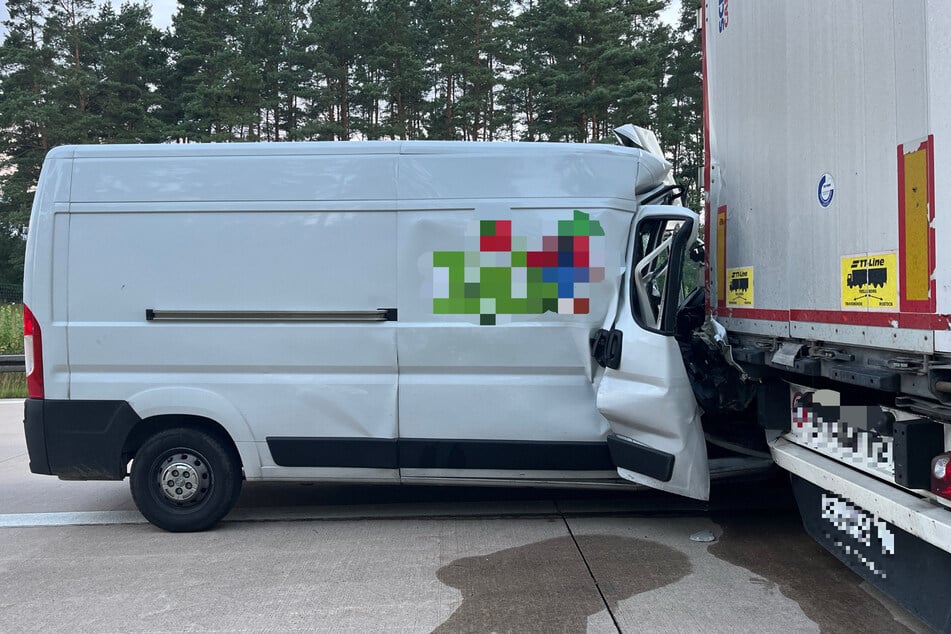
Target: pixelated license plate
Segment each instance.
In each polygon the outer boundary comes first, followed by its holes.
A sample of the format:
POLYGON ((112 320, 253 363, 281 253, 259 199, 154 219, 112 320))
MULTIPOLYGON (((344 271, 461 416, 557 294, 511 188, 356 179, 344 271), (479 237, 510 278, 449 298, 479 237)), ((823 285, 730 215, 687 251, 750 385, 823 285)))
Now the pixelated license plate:
POLYGON ((850 407, 841 405, 839 393, 831 390, 814 390, 797 386, 791 388, 792 398, 791 428, 789 434, 791 440, 847 465, 890 481, 894 481, 893 438, 871 429, 866 407, 850 407))

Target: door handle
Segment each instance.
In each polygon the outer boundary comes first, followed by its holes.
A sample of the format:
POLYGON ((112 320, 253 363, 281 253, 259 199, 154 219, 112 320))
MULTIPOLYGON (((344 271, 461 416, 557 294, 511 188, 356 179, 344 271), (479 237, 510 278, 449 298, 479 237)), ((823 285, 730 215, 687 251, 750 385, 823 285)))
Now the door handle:
POLYGON ((612 328, 610 331, 603 329, 598 330, 591 341, 592 355, 595 360, 603 367, 614 369, 618 369, 620 365, 622 352, 623 335, 622 331, 612 328))

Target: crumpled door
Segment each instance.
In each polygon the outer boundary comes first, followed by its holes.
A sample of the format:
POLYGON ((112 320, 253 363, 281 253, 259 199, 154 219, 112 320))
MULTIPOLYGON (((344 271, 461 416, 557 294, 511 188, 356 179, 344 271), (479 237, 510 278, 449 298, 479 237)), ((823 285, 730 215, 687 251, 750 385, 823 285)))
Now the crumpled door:
POLYGON ((675 335, 678 307, 690 289, 683 274, 689 250, 696 240, 699 222, 696 214, 682 207, 664 206, 644 206, 637 215, 628 256, 628 275, 620 290, 616 313, 609 317, 593 342, 593 354, 601 366, 595 376, 598 410, 610 422, 609 447, 620 476, 635 483, 701 500, 709 498, 709 469, 699 407, 696 402, 675 335))

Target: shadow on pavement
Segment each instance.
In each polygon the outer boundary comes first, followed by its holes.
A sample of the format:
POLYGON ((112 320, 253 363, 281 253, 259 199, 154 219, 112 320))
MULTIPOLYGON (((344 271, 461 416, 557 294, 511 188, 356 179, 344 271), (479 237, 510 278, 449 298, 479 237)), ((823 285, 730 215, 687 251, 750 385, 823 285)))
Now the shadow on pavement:
POLYGON ((893 619, 892 613, 860 587, 863 580, 812 540, 802 527, 798 515, 791 513, 777 514, 715 515, 711 518, 721 525, 723 532, 717 543, 711 545, 708 551, 719 559, 748 570, 776 588, 785 596, 798 603, 805 614, 818 625, 823 633, 878 632, 911 632, 908 628, 893 619))
POLYGON ((687 555, 665 545, 648 540, 616 536, 582 535, 577 537, 578 543, 599 580, 603 601, 572 538, 566 536, 499 551, 490 555, 462 558, 437 570, 437 577, 442 583, 461 590, 463 602, 435 632, 442 634, 458 632, 524 632, 585 631, 588 617, 605 609, 605 599, 613 612, 620 600, 674 583, 692 571, 687 555))

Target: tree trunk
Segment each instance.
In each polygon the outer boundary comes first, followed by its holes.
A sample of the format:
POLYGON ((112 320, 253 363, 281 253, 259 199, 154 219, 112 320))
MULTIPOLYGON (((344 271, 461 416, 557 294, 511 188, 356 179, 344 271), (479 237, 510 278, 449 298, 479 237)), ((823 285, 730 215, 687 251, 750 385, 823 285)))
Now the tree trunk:
POLYGON ((343 71, 343 76, 341 82, 341 123, 343 138, 340 140, 349 140, 350 136, 349 124, 349 66, 344 64, 343 71))

